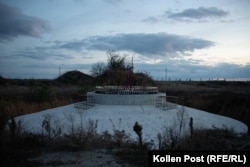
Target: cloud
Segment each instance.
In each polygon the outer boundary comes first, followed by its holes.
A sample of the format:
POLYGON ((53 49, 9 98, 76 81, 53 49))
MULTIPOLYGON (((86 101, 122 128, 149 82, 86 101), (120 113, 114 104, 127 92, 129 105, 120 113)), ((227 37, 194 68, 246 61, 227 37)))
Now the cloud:
POLYGON ((74 50, 86 49, 87 50, 93 50, 106 51, 110 49, 113 49, 117 51, 129 51, 145 56, 150 56, 154 55, 163 56, 170 56, 177 55, 186 54, 186 52, 191 52, 197 49, 203 49, 214 46, 215 44, 214 42, 203 39, 195 38, 190 37, 171 34, 162 33, 150 34, 137 33, 133 34, 119 34, 112 36, 94 36, 81 40, 68 42, 61 44, 57 47, 64 48, 74 50))
POLYGON ((50 26, 48 22, 39 18, 28 16, 22 13, 19 9, 12 7, 0 2, 0 20, 1 18, 0 27, 0 40, 10 40, 20 35, 35 37, 40 37, 41 33, 50 31, 50 26))
POLYGON ((20 50, 14 52, 10 55, 2 56, 3 59, 8 60, 17 60, 28 61, 32 60, 33 61, 51 61, 60 60, 64 61, 65 60, 69 60, 73 58, 74 56, 68 53, 61 52, 61 51, 56 49, 52 47, 48 47, 45 46, 41 47, 30 47, 24 48, 20 50))
POLYGON ((185 60, 175 60, 171 59, 173 60, 168 60, 167 62, 156 64, 135 64, 135 71, 145 71, 150 72, 150 75, 155 79, 162 80, 166 80, 166 76, 168 81, 169 80, 190 80, 188 79, 195 80, 199 80, 218 79, 223 78, 228 80, 231 79, 250 79, 250 65, 246 65, 244 66, 236 64, 227 63, 223 63, 215 65, 216 66, 211 66, 199 64, 193 64, 192 62, 185 60), (166 73, 166 68, 167 70, 167 76, 166 73))
MULTIPOLYGON (((219 19, 225 17, 229 15, 229 12, 215 7, 200 7, 198 8, 191 8, 183 10, 184 11, 176 12, 172 11, 171 9, 166 11, 164 14, 157 16, 151 16, 144 19, 141 21, 143 22, 151 24, 159 23, 164 22, 173 21, 182 21, 189 22, 198 21, 205 22, 214 21, 214 19, 219 19)), ((222 22, 230 22, 233 20, 219 20, 222 22)))
POLYGON ((104 0, 104 2, 114 5, 117 5, 121 3, 123 1, 121 0, 104 0))
POLYGON ((219 9, 215 7, 207 7, 209 8, 204 7, 200 7, 196 9, 192 8, 184 10, 180 12, 168 12, 166 13, 168 17, 168 18, 172 19, 185 20, 183 19, 199 20, 209 18, 219 18, 224 17, 230 14, 228 13, 230 12, 225 11, 221 9, 219 9))
POLYGON ((87 43, 83 40, 80 41, 76 40, 72 40, 74 41, 64 42, 54 42, 59 44, 58 47, 61 48, 71 50, 77 51, 81 51, 83 47, 87 45, 87 43))
POLYGON ((162 21, 162 19, 163 18, 159 17, 150 16, 150 17, 143 19, 142 22, 144 22, 152 24, 158 23, 162 21))

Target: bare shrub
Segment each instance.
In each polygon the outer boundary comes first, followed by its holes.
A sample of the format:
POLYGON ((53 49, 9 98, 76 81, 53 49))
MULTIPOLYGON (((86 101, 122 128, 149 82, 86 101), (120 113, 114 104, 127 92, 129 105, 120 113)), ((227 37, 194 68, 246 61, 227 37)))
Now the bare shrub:
POLYGON ((180 141, 180 137, 178 132, 175 127, 167 127, 163 133, 162 145, 161 148, 164 149, 176 149, 177 146, 180 141))
POLYGON ((157 137, 158 139, 159 145, 159 149, 169 149, 174 150, 172 149, 177 149, 182 141, 186 134, 185 128, 187 123, 187 114, 184 107, 183 107, 179 109, 176 114, 176 120, 174 120, 172 126, 168 127, 165 127, 165 129, 162 133, 162 134, 159 133, 157 137))
POLYGON ((238 149, 241 145, 240 142, 237 141, 239 138, 232 129, 224 128, 215 128, 211 129, 195 129, 193 132, 192 138, 190 137, 185 138, 180 145, 179 149, 186 150, 208 150, 206 151, 215 150, 219 151, 224 150, 234 150, 238 149))
POLYGON ((87 133, 91 135, 93 135, 97 134, 98 120, 94 121, 94 120, 89 119, 87 129, 87 133))
POLYGON ((80 118, 80 125, 77 126, 77 133, 80 140, 82 141, 85 135, 85 131, 83 122, 84 110, 80 109, 78 109, 78 113, 80 118))
POLYGON ((185 128, 187 120, 187 114, 185 109, 183 106, 178 110, 177 115, 177 123, 179 126, 179 134, 181 135, 182 134, 182 130, 185 128))
POLYGON ((103 132, 100 136, 102 138, 100 138, 102 142, 104 142, 107 146, 111 146, 112 144, 111 145, 112 137, 112 136, 107 130, 103 132))
MULTIPOLYGON (((116 127, 112 119, 109 119, 110 123, 112 124, 113 130, 113 135, 111 135, 111 140, 109 142, 110 144, 114 144, 114 146, 119 147, 123 147, 129 143, 130 143, 129 134, 126 133, 125 130, 121 129, 122 119, 123 118, 119 118, 118 127, 116 127)), ((103 134, 108 135, 107 137, 109 137, 108 132, 108 131, 103 134)))
POLYGON ((45 116, 44 114, 44 119, 42 123, 42 128, 45 129, 46 133, 47 132, 49 139, 51 138, 51 121, 52 117, 51 119, 52 116, 50 114, 46 114, 45 116))
POLYGON ((44 134, 43 130, 42 132, 43 134, 48 136, 49 139, 53 138, 57 138, 61 136, 62 134, 62 123, 61 125, 60 120, 53 115, 49 114, 45 114, 44 116, 43 114, 44 119, 42 123, 42 127, 44 131, 45 129, 46 134, 44 134))
POLYGON ((15 118, 12 116, 10 120, 8 121, 8 125, 11 135, 12 139, 14 139, 16 137, 20 136, 24 131, 24 124, 22 120, 18 120, 18 122, 16 122, 15 118))
POLYGON ((99 135, 97 134, 98 120, 94 120, 96 121, 89 119, 88 121, 88 125, 86 127, 85 132, 86 130, 85 135, 85 143, 88 145, 98 145, 99 135))
POLYGON ((60 138, 62 135, 62 131, 63 125, 61 123, 60 119, 55 117, 53 119, 53 123, 52 134, 54 138, 60 138))
POLYGON ((64 115, 66 119, 69 124, 68 126, 69 132, 70 135, 73 136, 74 136, 76 130, 75 125, 75 115, 71 113, 67 113, 69 114, 64 114, 64 115))
POLYGON ((84 124, 83 118, 84 114, 84 112, 79 110, 78 113, 80 116, 80 124, 76 124, 76 118, 74 114, 70 113, 68 114, 64 114, 64 115, 68 122, 69 122, 67 126, 68 130, 68 133, 64 135, 65 139, 63 140, 67 139, 67 142, 65 143, 67 148, 72 149, 82 149, 87 147, 91 147, 97 145, 98 145, 100 136, 97 134, 98 120, 93 120, 89 119, 87 124, 84 124))
POLYGON ((126 134, 124 130, 114 130, 114 133, 113 138, 117 147, 121 147, 125 141, 129 138, 127 134, 126 134))

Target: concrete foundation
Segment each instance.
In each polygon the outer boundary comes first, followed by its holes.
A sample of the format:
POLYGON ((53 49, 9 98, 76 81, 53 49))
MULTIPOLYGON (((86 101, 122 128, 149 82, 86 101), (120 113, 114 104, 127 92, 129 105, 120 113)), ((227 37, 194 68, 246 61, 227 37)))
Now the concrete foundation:
POLYGON ((165 93, 144 94, 102 94, 94 92, 88 92, 87 94, 87 98, 93 98, 94 102, 97 104, 117 105, 156 105, 156 101, 158 96, 166 96, 165 93))

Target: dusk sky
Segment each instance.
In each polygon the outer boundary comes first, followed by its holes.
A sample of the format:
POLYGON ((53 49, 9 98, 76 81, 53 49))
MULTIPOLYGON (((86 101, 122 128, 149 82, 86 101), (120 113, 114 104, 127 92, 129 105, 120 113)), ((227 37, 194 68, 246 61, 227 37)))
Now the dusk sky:
POLYGON ((200 1, 194 0, 125 0, 0 0, 0 75, 7 78, 47 78, 52 79, 58 77, 60 68, 61 73, 71 70, 77 70, 89 74, 93 64, 99 62, 107 63, 107 50, 114 50, 122 56, 126 55, 129 63, 133 57, 135 72, 146 72, 155 79, 161 80, 170 79, 183 79, 202 80, 223 78, 228 79, 250 79, 250 14, 249 10, 250 0, 204 0, 200 1))

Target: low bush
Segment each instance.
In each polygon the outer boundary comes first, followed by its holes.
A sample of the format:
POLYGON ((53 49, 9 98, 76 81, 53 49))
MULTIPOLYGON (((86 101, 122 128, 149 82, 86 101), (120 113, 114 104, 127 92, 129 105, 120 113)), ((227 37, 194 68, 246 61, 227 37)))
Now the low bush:
POLYGON ((31 97, 31 101, 38 102, 42 102, 50 100, 52 93, 51 89, 50 87, 46 85, 40 86, 39 86, 34 85, 30 86, 31 97))

